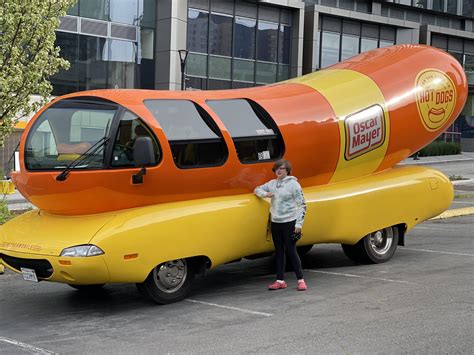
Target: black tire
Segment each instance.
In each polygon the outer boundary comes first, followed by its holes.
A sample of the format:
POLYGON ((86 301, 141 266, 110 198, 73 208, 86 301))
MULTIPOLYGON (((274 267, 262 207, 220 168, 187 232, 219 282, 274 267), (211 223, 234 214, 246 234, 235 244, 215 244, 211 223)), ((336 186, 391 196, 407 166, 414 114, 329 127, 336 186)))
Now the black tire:
POLYGON ((136 285, 140 293, 146 298, 150 299, 159 304, 167 304, 180 301, 185 298, 190 291, 195 274, 195 271, 193 265, 185 259, 178 259, 165 262, 154 268, 143 283, 137 283, 136 285))
POLYGON ((96 292, 102 289, 105 284, 101 284, 85 285, 81 285, 67 284, 71 287, 79 291, 84 292, 96 292))
POLYGON ((371 233, 362 239, 355 245, 341 244, 343 250, 347 257, 359 263, 381 263, 390 260, 393 256, 397 248, 399 237, 399 230, 396 226, 392 226, 371 233))

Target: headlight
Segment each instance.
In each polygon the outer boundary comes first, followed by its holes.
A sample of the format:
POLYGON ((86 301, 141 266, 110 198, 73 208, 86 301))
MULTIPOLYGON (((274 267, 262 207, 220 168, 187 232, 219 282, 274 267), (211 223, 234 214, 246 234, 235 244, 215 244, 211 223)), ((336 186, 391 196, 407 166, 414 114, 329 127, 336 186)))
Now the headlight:
POLYGON ((60 255, 62 257, 84 257, 95 256, 104 254, 104 251, 102 250, 98 247, 97 246, 88 244, 89 245, 81 245, 67 248, 62 251, 60 255))

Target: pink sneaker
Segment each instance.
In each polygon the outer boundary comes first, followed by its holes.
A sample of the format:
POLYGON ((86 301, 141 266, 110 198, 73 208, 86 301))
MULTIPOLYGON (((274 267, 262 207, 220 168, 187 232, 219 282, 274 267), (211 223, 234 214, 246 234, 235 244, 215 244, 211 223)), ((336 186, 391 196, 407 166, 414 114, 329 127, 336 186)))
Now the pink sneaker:
POLYGON ((299 291, 303 291, 307 290, 308 287, 307 286, 305 282, 306 281, 299 281, 297 285, 297 290, 299 291))
POLYGON ((286 282, 280 282, 276 281, 274 282, 268 286, 269 291, 270 290, 274 290, 283 289, 287 288, 287 286, 286 282))

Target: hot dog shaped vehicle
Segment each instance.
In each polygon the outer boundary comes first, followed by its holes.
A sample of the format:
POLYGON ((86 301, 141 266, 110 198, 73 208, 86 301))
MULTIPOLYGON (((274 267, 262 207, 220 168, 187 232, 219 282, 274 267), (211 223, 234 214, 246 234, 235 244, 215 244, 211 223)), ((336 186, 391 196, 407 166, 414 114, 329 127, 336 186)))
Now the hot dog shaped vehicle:
POLYGON ((136 282, 141 292, 159 303, 170 303, 184 298, 189 290, 195 273, 244 257, 271 252, 273 247, 267 228, 269 203, 251 194, 254 188, 273 177, 271 170, 274 161, 283 157, 291 161, 307 198, 308 211, 299 247, 306 250, 316 243, 341 243, 346 254, 353 259, 378 263, 390 259, 409 229, 447 209, 453 198, 452 184, 441 172, 421 167, 401 167, 395 165, 433 140, 455 120, 466 101, 467 87, 464 71, 453 57, 437 49, 418 45, 401 45, 370 51, 318 72, 265 87, 224 91, 176 92, 137 90, 101 90, 75 93, 58 98, 41 110, 28 124, 20 145, 21 169, 12 176, 17 188, 40 210, 26 213, 5 224, 0 230, 0 259, 5 266, 22 274, 25 279, 67 283, 77 288, 98 287, 105 283, 136 282))

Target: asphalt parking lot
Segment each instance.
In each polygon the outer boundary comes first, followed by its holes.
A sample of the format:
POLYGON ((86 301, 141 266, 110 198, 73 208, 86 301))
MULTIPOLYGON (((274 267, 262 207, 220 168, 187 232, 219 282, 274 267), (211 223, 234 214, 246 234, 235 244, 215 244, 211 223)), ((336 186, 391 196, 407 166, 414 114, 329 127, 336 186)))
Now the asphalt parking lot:
POLYGON ((473 215, 426 222, 418 226, 407 235, 407 247, 400 247, 390 262, 377 265, 357 265, 345 257, 339 245, 319 245, 313 248, 304 261, 305 274, 309 287, 307 292, 296 292, 293 272, 287 272, 288 290, 266 291, 266 285, 273 280, 272 257, 229 264, 210 272, 207 277, 197 279, 190 295, 185 301, 165 306, 157 306, 142 299, 133 285, 108 285, 98 294, 84 295, 64 285, 43 282, 39 284, 24 282, 21 277, 8 271, 0 277, 0 354, 49 353, 83 354, 88 353, 302 353, 335 354, 417 353, 430 354, 471 354, 473 348, 474 248, 472 228, 474 220, 473 215))

